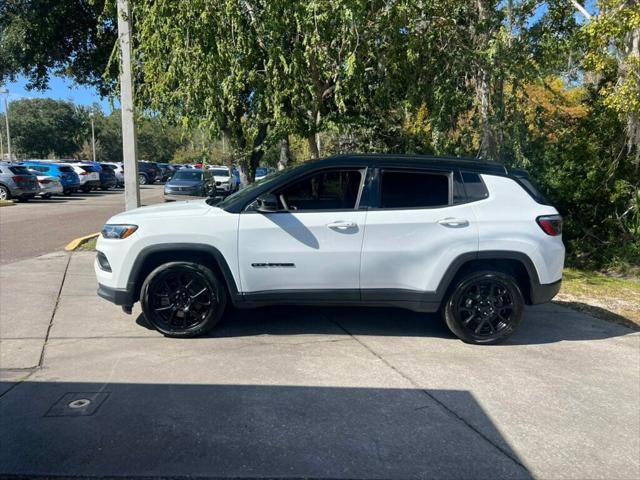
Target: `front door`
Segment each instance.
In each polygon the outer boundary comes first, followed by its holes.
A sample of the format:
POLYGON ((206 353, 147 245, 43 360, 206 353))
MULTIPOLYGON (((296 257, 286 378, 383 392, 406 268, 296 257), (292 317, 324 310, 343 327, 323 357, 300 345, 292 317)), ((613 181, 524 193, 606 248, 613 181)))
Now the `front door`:
POLYGON ((241 213, 239 227, 239 268, 243 293, 260 293, 289 291, 300 293, 305 292, 335 298, 333 293, 337 292, 341 298, 355 300, 359 299, 360 256, 366 212, 357 210, 365 173, 365 169, 329 169, 314 173, 271 192, 278 198, 279 208, 278 212, 262 213, 252 210, 241 213))

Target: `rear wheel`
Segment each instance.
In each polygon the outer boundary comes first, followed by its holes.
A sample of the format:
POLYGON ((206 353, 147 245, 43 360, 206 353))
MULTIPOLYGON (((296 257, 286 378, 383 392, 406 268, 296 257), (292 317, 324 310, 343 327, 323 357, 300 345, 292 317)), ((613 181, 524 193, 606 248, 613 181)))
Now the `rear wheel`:
POLYGON ((524 300, 518 284, 512 276, 506 273, 489 271, 482 271, 467 274, 457 282, 444 307, 443 314, 446 324, 455 335, 467 343, 482 344, 495 344, 500 343, 512 335, 520 324, 523 310, 524 300))
POLYGON ((7 200, 11 199, 11 194, 9 190, 6 186, 2 185, 0 185, 0 200, 7 200))
POLYGON ((200 264, 189 262, 172 262, 160 266, 150 273, 143 283, 141 294, 141 304, 145 317, 150 324, 163 334, 170 337, 194 337, 204 334, 216 325, 222 317, 226 304, 226 292, 223 284, 210 269, 200 264))

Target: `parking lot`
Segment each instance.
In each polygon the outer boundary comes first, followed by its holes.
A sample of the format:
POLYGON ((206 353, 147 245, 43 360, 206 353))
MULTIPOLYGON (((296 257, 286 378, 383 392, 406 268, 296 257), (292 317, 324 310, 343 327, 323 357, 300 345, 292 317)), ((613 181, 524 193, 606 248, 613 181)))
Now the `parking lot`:
MULTIPOLYGON (((109 217, 124 210, 124 194, 122 189, 105 191, 99 190, 88 193, 75 193, 70 196, 57 196, 50 199, 35 198, 26 203, 17 203, 13 206, 0 208, 0 265, 62 249, 71 239, 99 231, 109 217)), ((141 202, 145 205, 162 202, 163 185, 155 185, 140 186, 141 202)))
POLYGON ((3 266, 0 319, 2 379, 0 395, 0 473, 26 475, 152 476, 245 478, 268 477, 307 478, 640 478, 640 378, 640 333, 552 304, 527 309, 521 330, 506 344, 495 347, 469 346, 454 338, 436 316, 391 309, 341 308, 273 308, 232 312, 209 337, 187 340, 168 339, 147 328, 137 308, 131 317, 96 296, 92 269, 93 253, 57 253, 3 266), (19 294, 37 279, 42 287, 31 295, 19 294))

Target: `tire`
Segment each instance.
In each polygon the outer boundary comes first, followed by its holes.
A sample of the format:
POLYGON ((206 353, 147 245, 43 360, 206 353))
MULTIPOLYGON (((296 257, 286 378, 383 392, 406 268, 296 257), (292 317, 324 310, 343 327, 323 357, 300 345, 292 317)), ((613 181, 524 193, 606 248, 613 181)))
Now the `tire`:
POLYGON ((195 337, 207 333, 220 321, 226 306, 227 296, 224 284, 210 269, 200 264, 191 262, 171 262, 159 266, 148 275, 143 283, 140 296, 142 310, 149 324, 167 337, 180 338, 195 337))
POLYGON ((22 196, 17 198, 19 202, 27 202, 29 201, 31 197, 22 196))
POLYGON ((63 193, 64 196, 70 196, 72 192, 71 190, 64 190, 63 193))
POLYGON ((0 200, 9 200, 12 198, 10 190, 5 186, 4 185, 0 185, 0 200))
POLYGON ((138 177, 138 181, 140 185, 146 185, 148 182, 147 176, 143 174, 139 174, 138 177))
POLYGON ((516 280, 510 274, 494 271, 479 271, 468 273, 456 282, 442 310, 443 317, 448 327, 455 335, 466 343, 477 344, 498 344, 510 337, 517 329, 521 322, 524 303, 524 298, 516 280))
POLYGON ((47 193, 41 196, 43 197, 41 198, 46 199, 50 199, 52 198, 52 194, 51 193, 47 193))

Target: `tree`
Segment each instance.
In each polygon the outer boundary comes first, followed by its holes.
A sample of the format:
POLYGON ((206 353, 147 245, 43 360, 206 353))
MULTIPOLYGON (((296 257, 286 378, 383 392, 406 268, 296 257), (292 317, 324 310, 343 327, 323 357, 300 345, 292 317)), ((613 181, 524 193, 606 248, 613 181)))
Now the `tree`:
POLYGON ((73 104, 69 102, 46 99, 22 99, 11 102, 10 107, 10 129, 12 137, 12 144, 19 155, 25 157, 45 158, 50 155, 60 158, 73 156, 79 148, 82 142, 83 124, 78 112, 73 104))
POLYGON ((115 4, 104 0, 13 0, 0 3, 0 84, 12 79, 19 73, 28 77, 31 88, 46 89, 51 74, 68 75, 79 83, 95 86, 104 95, 111 92, 118 73, 118 63, 110 61, 117 38, 115 4))

